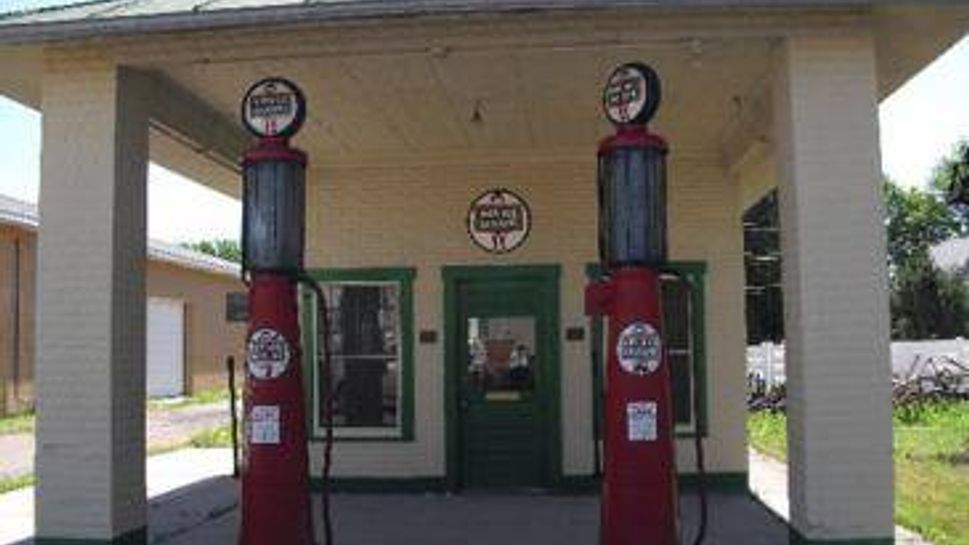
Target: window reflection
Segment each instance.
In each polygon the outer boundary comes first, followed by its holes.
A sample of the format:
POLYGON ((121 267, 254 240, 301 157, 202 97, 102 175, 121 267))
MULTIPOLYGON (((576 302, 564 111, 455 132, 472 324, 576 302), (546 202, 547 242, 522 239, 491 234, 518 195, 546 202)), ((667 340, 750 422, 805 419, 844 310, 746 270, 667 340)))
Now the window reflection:
MULTIPOLYGON (((335 398, 334 425, 341 427, 366 428, 393 428, 399 426, 400 404, 400 328, 399 287, 396 283, 333 282, 323 285, 328 301, 330 332, 328 341, 333 369, 333 385, 335 398)), ((324 421, 323 407, 320 403, 319 421, 324 421)), ((322 381, 324 376, 321 370, 316 376, 322 381)), ((321 343, 328 340, 320 338, 321 343)))
POLYGON ((521 392, 534 390, 535 382, 535 317, 498 317, 486 318, 470 317, 467 322, 467 336, 469 353, 467 379, 469 386, 490 398, 489 394, 497 392, 521 392))

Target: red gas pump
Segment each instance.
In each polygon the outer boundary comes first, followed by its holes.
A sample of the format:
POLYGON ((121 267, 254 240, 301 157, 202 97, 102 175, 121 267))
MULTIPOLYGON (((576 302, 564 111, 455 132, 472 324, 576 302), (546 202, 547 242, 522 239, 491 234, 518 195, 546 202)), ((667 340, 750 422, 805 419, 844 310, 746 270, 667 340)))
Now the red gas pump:
POLYGON ((604 426, 604 476, 601 499, 601 543, 605 545, 673 545, 678 543, 677 497, 670 376, 662 340, 660 296, 660 269, 667 260, 665 159, 668 149, 664 139, 648 131, 646 125, 655 113, 661 96, 658 77, 649 66, 635 63, 621 66, 611 74, 603 94, 603 105, 608 118, 616 125, 616 133, 601 142, 598 153, 599 251, 605 279, 586 287, 587 314, 608 316, 608 354, 605 387, 604 426))
POLYGON ((289 145, 289 138, 298 131, 305 117, 305 101, 299 89, 289 81, 273 77, 259 82, 250 88, 243 102, 242 115, 245 126, 259 139, 244 155, 243 222, 243 267, 249 276, 249 316, 244 403, 245 438, 242 471, 241 545, 310 545, 314 542, 311 517, 305 405, 300 366, 301 360, 296 288, 302 266, 306 154, 289 145))

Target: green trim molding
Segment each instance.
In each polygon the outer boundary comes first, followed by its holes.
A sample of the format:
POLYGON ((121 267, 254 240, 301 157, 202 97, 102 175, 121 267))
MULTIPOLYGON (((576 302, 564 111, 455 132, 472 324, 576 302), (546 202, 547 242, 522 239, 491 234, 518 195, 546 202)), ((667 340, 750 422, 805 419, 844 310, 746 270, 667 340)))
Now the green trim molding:
MULTIPOLYGON (((693 346, 692 376, 695 384, 695 391, 701 401, 698 415, 692 415, 694 426, 688 430, 680 429, 675 432, 676 438, 692 438, 697 431, 704 437, 709 437, 708 420, 709 395, 707 383, 706 322, 706 285, 707 263, 699 261, 669 262, 663 269, 683 277, 690 285, 691 331, 693 346)), ((602 400, 602 362, 598 361, 594 354, 590 352, 590 357, 593 361, 592 367, 595 372, 593 379, 594 421, 593 430, 596 441, 601 438, 602 400)), ((600 348, 604 337, 602 318, 592 318, 590 326, 590 347, 593 352, 600 348)), ((586 275, 589 280, 599 279, 602 274, 601 264, 589 262, 586 266, 586 275)))
POLYGON ((37 545, 147 545, 148 541, 148 534, 147 527, 143 526, 110 539, 75 538, 53 537, 36 537, 33 542, 37 545))
MULTIPOLYGON (((401 426, 398 434, 383 436, 352 436, 352 428, 348 428, 334 439, 340 442, 408 442, 414 440, 414 335, 413 284, 417 274, 416 268, 388 267, 384 268, 339 268, 311 269, 306 272, 310 277, 322 283, 333 282, 396 282, 399 286, 399 298, 401 337, 401 426)), ((303 289, 301 298, 303 366, 305 380, 304 391, 307 392, 308 424, 311 442, 323 441, 323 436, 316 431, 323 426, 317 419, 316 403, 317 335, 318 328, 315 295, 310 289, 303 289)))
POLYGON ((553 424, 547 432, 549 484, 553 487, 562 480, 561 399, 560 385, 561 349, 560 315, 561 265, 534 264, 528 265, 445 266, 440 269, 444 287, 444 313, 445 384, 444 388, 445 412, 446 480, 448 490, 456 490, 460 487, 459 472, 461 467, 458 422, 458 385, 459 375, 456 371, 460 327, 457 321, 460 314, 458 291, 459 284, 469 282, 484 282, 509 281, 534 282, 545 298, 548 323, 549 344, 548 348, 550 364, 546 382, 552 387, 547 400, 547 421, 553 424))
MULTIPOLYGON (((442 477, 411 477, 389 478, 351 477, 332 478, 329 488, 331 492, 353 494, 412 494, 443 493, 448 492, 447 478, 442 477)), ((322 491, 322 477, 312 477, 310 483, 311 489, 314 493, 322 491)))
MULTIPOLYGON (((350 477, 338 477, 331 480, 330 491, 339 493, 404 494, 443 493, 453 490, 447 477, 410 477, 388 478, 350 477)), ((600 479, 591 475, 563 475, 543 491, 550 495, 585 495, 598 494, 600 487, 600 479)), ((748 477, 747 472, 706 474, 706 489, 715 492, 745 494, 749 492, 747 487, 748 477)), ((699 483, 696 474, 682 474, 677 477, 680 490, 694 490, 699 483)), ((311 489, 316 492, 322 490, 322 479, 314 476, 311 480, 311 489)))
POLYGON ((789 545, 894 545, 896 541, 894 537, 882 538, 854 538, 832 539, 811 539, 803 537, 799 532, 789 525, 789 545))

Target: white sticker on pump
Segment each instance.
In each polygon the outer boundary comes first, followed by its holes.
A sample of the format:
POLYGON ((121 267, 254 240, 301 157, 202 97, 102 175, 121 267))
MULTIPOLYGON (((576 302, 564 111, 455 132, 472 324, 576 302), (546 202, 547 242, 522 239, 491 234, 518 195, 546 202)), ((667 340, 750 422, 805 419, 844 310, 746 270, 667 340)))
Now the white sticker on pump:
POLYGON ((656 441, 658 436, 657 429, 657 403, 652 401, 644 401, 640 402, 631 402, 627 404, 627 430, 628 440, 632 442, 652 441, 656 441))
POLYGON ((626 326, 619 335, 616 348, 616 352, 619 365, 625 372, 642 376, 648 375, 654 372, 660 367, 662 359, 662 341, 656 328, 646 322, 633 322, 626 326))
POLYGON ((252 377, 258 379, 275 379, 286 371, 291 357, 289 345, 285 337, 279 332, 271 328, 260 328, 252 333, 247 344, 247 368, 252 377))
POLYGON ((280 407, 275 405, 256 405, 251 408, 249 422, 250 440, 250 444, 280 444, 281 440, 280 427, 280 407))

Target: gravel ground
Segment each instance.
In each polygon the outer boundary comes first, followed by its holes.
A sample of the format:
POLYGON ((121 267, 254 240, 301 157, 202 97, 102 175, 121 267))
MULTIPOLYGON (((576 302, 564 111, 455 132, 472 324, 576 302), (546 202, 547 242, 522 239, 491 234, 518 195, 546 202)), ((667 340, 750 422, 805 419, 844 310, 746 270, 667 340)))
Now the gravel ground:
POLYGON ((149 410, 147 420, 147 439, 149 448, 159 448, 183 442, 200 432, 221 426, 229 422, 228 402, 218 402, 213 404, 195 405, 174 409, 156 408, 149 410))
MULTIPOLYGON (((222 402, 200 405, 193 405, 177 408, 154 407, 147 411, 147 437, 149 449, 163 448, 182 443, 200 432, 221 426, 229 422, 227 402, 222 402)), ((0 478, 7 478, 33 473, 34 453, 34 434, 0 435, 0 478)))

